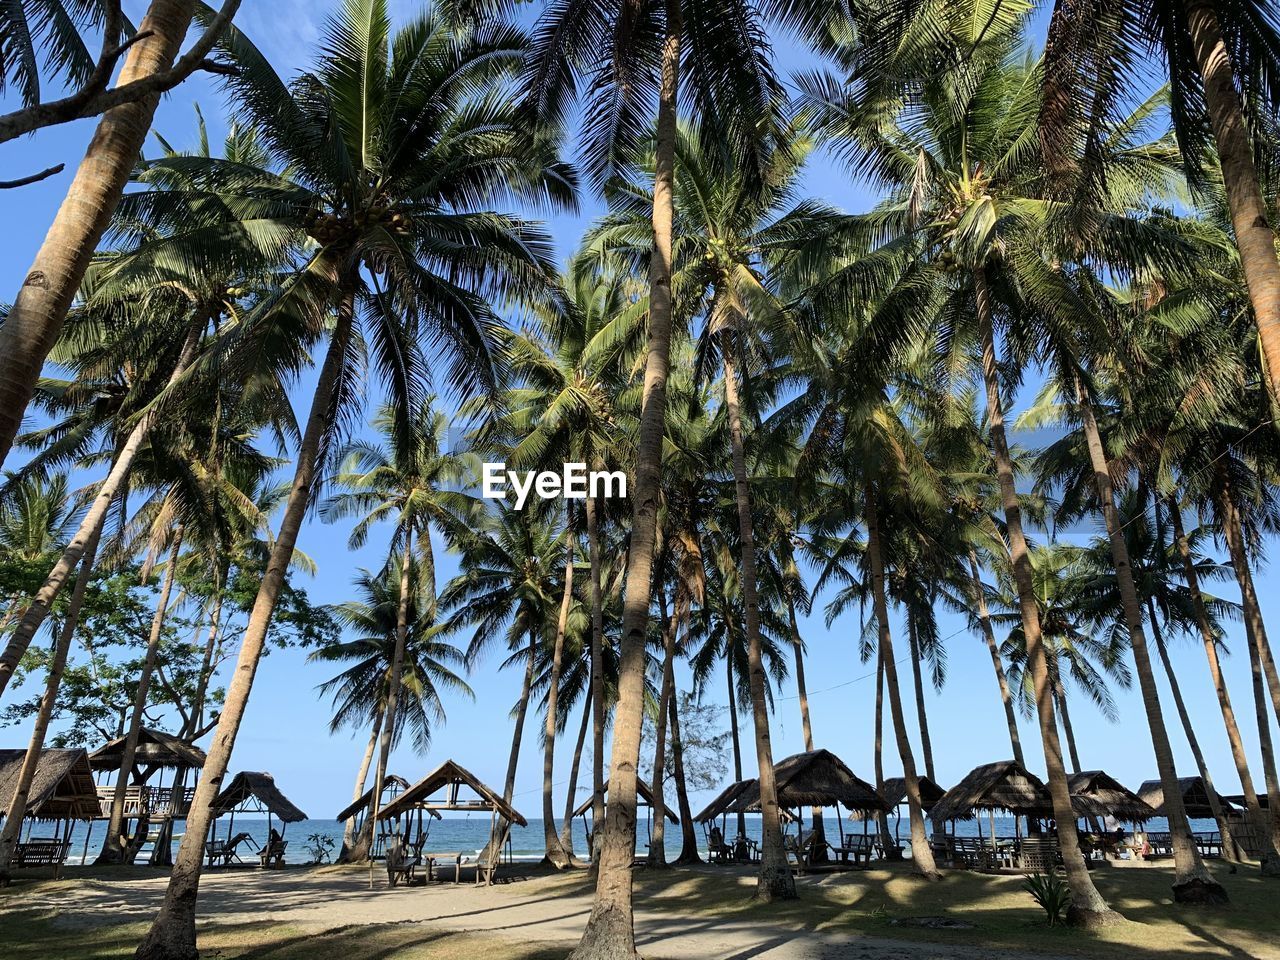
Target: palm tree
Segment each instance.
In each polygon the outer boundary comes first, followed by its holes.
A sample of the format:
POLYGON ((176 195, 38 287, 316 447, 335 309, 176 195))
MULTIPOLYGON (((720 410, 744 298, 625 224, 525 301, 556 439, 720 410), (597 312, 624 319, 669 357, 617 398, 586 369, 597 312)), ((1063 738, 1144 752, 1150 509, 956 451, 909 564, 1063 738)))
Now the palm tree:
MULTIPOLYGON (((1093 885, 1079 848, 1054 713, 1052 686, 1034 592, 1032 568, 1005 421, 1005 403, 995 335, 997 321, 1019 324, 1026 318, 1017 287, 1010 282, 1013 267, 1041 254, 1043 234, 1030 231, 1027 224, 1045 219, 1036 181, 1039 174, 1021 147, 1035 134, 1040 105, 1040 65, 1018 53, 1019 35, 992 17, 990 28, 975 19, 936 33, 953 58, 969 57, 933 83, 917 75, 903 84, 914 105, 910 113, 900 109, 877 88, 851 92, 831 76, 804 78, 804 104, 816 116, 822 135, 849 153, 855 167, 893 190, 860 229, 886 240, 885 247, 918 246, 927 257, 911 276, 912 288, 928 282, 920 272, 936 271, 945 300, 935 306, 943 320, 938 327, 952 354, 944 361, 951 370, 963 365, 965 357, 956 353, 967 342, 975 344, 1010 556, 1036 691, 1037 711, 1064 862, 1073 895, 1071 919, 1079 924, 1106 924, 1117 918, 1093 885)), ((901 329, 911 332, 921 319, 899 313, 901 329)))
POLYGON ((372 729, 369 748, 355 785, 354 798, 361 797, 378 735, 390 728, 394 747, 410 730, 414 749, 422 755, 428 751, 434 731, 445 722, 443 692, 474 695, 455 669, 464 661, 462 652, 439 638, 435 622, 434 594, 425 565, 411 561, 408 602, 402 602, 403 566, 394 555, 377 575, 363 569, 354 581, 360 598, 333 607, 337 619, 356 636, 321 647, 309 656, 309 660, 347 665, 341 672, 319 686, 321 693, 332 696, 334 712, 329 728, 335 733, 344 726, 372 729), (390 689, 394 673, 401 687, 397 692, 390 689))
MULTIPOLYGON (((1272 76, 1280 40, 1280 24, 1250 3, 1238 6, 1206 0, 1128 0, 1122 3, 1055 3, 1046 48, 1043 148, 1048 170, 1075 173, 1074 142, 1079 135, 1091 136, 1096 126, 1115 121, 1119 106, 1125 102, 1132 77, 1129 67, 1154 52, 1164 60, 1171 90, 1170 115, 1192 177, 1203 177, 1198 167, 1205 154, 1204 133, 1210 131, 1225 187, 1227 210, 1261 348, 1264 377, 1274 402, 1280 398, 1280 260, 1255 157, 1255 146, 1269 136, 1255 116, 1274 116, 1280 97, 1272 76)), ((1086 155, 1083 166, 1091 188, 1098 186, 1103 176, 1086 155)))
POLYGON ((495 317, 490 302, 507 302, 546 288, 552 274, 544 236, 520 219, 485 209, 491 200, 519 195, 566 197, 565 171, 549 161, 547 142, 520 124, 514 103, 500 96, 522 56, 523 36, 511 29, 462 30, 428 9, 393 38, 384 0, 350 0, 328 25, 323 56, 315 69, 286 86, 242 33, 229 29, 222 45, 238 67, 231 83, 237 105, 261 131, 282 174, 207 161, 159 161, 174 170, 190 171, 197 187, 238 201, 214 206, 218 221, 204 228, 198 221, 172 245, 200 246, 213 234, 270 232, 300 247, 298 266, 241 324, 236 338, 262 348, 282 341, 299 351, 327 338, 311 409, 297 452, 293 482, 197 792, 164 904, 138 951, 139 960, 195 956, 194 905, 213 793, 226 770, 280 590, 323 458, 332 450, 342 411, 357 399, 355 377, 367 353, 382 374, 402 425, 419 408, 424 373, 408 344, 427 339, 439 344, 440 377, 457 390, 494 388, 495 317))
POLYGON ((451 538, 462 530, 466 515, 474 511, 474 500, 447 487, 461 483, 466 469, 460 457, 443 451, 448 421, 427 402, 415 413, 404 431, 395 409, 383 408, 372 422, 380 442, 357 441, 346 445, 336 484, 347 489, 329 498, 321 512, 327 522, 354 515, 359 518, 349 538, 350 548, 357 549, 365 544, 371 526, 386 520, 393 524, 389 551, 400 556, 398 645, 392 658, 386 709, 377 715, 382 730, 373 786, 374 801, 358 846, 347 853, 349 859, 363 860, 368 853, 390 751, 399 734, 396 728, 400 679, 410 622, 410 604, 415 595, 409 584, 415 564, 421 569, 417 584, 424 618, 434 618, 436 597, 435 561, 431 540, 433 524, 451 538))
MULTIPOLYGON (((103 114, 63 202, 0 329, 0 464, 7 458, 47 357, 53 348, 98 245, 108 227, 144 145, 161 94, 159 87, 133 100, 120 103, 103 114)), ((173 67, 196 8, 189 0, 151 0, 115 84, 117 90, 153 77, 173 67)), ((217 17, 218 28, 184 58, 190 72, 208 53, 213 40, 237 9, 239 0, 231 0, 217 17)), ((104 51, 116 47, 122 18, 108 14, 104 28, 104 51)), ((71 38, 63 34, 50 51, 55 60, 71 38)), ((103 87, 116 63, 113 58, 106 66, 103 87)), ((84 68, 83 58, 75 58, 79 70, 84 68)))
MULTIPOLYGON (((557 629, 559 618, 555 613, 562 604, 565 545, 572 537, 528 511, 517 511, 502 504, 477 518, 473 534, 459 540, 462 570, 441 592, 440 605, 446 616, 440 628, 447 633, 474 626, 466 654, 468 665, 476 665, 491 645, 504 637, 511 655, 502 666, 523 665, 522 688, 514 709, 513 737, 502 795, 509 803, 513 795, 524 726, 541 651, 557 629)), ((499 829, 492 841, 496 843, 503 832, 499 829)))
POLYGON ((709 120, 708 132, 720 137, 732 153, 756 157, 780 96, 766 58, 766 41, 751 8, 737 0, 714 6, 659 0, 630 4, 615 0, 603 6, 576 0, 559 0, 541 17, 527 78, 531 102, 538 114, 564 120, 575 94, 578 77, 590 78, 584 153, 596 184, 638 159, 641 143, 655 130, 651 220, 653 244, 649 265, 648 332, 634 483, 631 487, 634 513, 628 559, 619 698, 615 719, 609 802, 600 855, 599 879, 592 914, 574 957, 635 955, 630 870, 635 840, 635 778, 641 733, 644 647, 650 605, 661 479, 661 459, 674 306, 672 286, 675 157, 678 101, 683 97, 696 100, 709 120), (723 30, 726 21, 741 29, 723 30))

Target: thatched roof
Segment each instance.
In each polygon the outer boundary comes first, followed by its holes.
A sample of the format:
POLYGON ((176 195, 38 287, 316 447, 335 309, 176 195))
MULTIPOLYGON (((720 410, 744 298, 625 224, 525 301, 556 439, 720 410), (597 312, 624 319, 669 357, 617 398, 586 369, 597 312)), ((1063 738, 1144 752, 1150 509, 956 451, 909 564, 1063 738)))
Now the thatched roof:
POLYGON ((251 800, 255 800, 267 811, 285 823, 299 822, 307 819, 306 814, 293 804, 277 787, 271 774, 263 772, 239 772, 214 800, 211 808, 215 818, 241 807, 251 800))
MULTIPOLYGON (((885 778, 880 788, 879 793, 891 807, 895 807, 905 802, 907 797, 906 782, 904 777, 885 778)), ((930 810, 945 795, 946 790, 928 777, 923 775, 917 777, 923 810, 930 810)))
MULTIPOLYGON (((785 757, 774 766, 779 807, 786 810, 812 806, 830 807, 840 804, 850 810, 889 810, 890 806, 870 784, 859 778, 832 752, 821 749, 785 757)), ((697 822, 711 820, 726 812, 755 812, 759 810, 759 783, 755 778, 731 785, 698 815, 697 822)))
MULTIPOLYGON (((1178 782, 1187 816, 1192 818, 1203 819, 1213 818, 1208 792, 1201 777, 1179 777, 1178 782)), ((1154 809, 1155 815, 1163 817, 1167 815, 1164 809, 1164 792, 1159 779, 1146 781, 1139 787, 1138 794, 1142 800, 1154 809)), ((1218 794, 1219 802, 1227 809, 1230 805, 1226 798, 1218 794)))
POLYGON ((733 782, 726 787, 699 813, 694 817, 694 821, 700 823, 716 819, 724 813, 731 811, 734 807, 734 803, 742 794, 746 790, 757 783, 755 779, 733 782))
MULTIPOLYGON (((80 819, 89 821, 99 815, 100 808, 92 772, 86 751, 82 749, 44 749, 41 753, 32 782, 25 814, 27 818, 42 820, 80 819)), ((2 749, 0 753, 0 817, 7 815, 27 752, 23 749, 2 749)))
MULTIPOLYGON (((165 768, 184 767, 198 769, 203 767, 206 757, 203 751, 168 733, 144 727, 140 731, 135 757, 135 764, 142 767, 165 768)), ((111 741, 90 755, 89 761, 93 771, 119 770, 126 739, 122 737, 111 741)))
MULTIPOLYGON (((354 801, 340 812, 335 819, 339 822, 344 822, 362 812, 367 810, 372 799, 373 787, 371 786, 360 798, 354 801)), ((384 777, 384 790, 389 783, 398 787, 397 794, 409 788, 411 784, 404 778, 393 774, 389 774, 384 777)))
MULTIPOLYGON (((871 784, 857 777, 843 761, 830 751, 820 749, 788 756, 774 766, 779 806, 789 810, 804 807, 841 805, 850 810, 889 810, 889 805, 871 784)), ((758 803, 759 787, 756 783, 744 791, 738 802, 750 804, 758 803)))
POLYGON ((1082 817, 1093 816, 1099 817, 1112 816, 1121 821, 1143 822, 1156 816, 1156 812, 1139 796, 1126 788, 1103 771, 1083 771, 1068 776, 1068 785, 1073 808, 1077 815, 1082 817))
POLYGON ((966 819, 976 810, 1006 810, 1016 815, 1053 816, 1052 802, 1045 784, 1013 759, 977 766, 936 802, 929 814, 934 821, 966 819))
MULTIPOLYGON (((641 778, 637 778, 636 782, 639 805, 652 807, 654 798, 650 786, 641 778)), ((589 797, 573 812, 572 817, 583 816, 593 805, 594 797, 589 797)), ((679 824, 679 820, 673 811, 671 805, 664 803, 664 811, 667 819, 674 824, 679 824)), ((605 779, 603 786, 606 797, 609 787, 609 781, 605 779)))
POLYGON ((482 810, 493 810, 508 821, 527 827, 527 820, 499 795, 468 771, 449 759, 434 771, 403 792, 379 812, 378 820, 395 817, 412 809, 473 811, 482 810), (459 799, 459 789, 465 786, 477 795, 478 800, 459 799), (441 790, 445 791, 444 799, 432 799, 432 795, 441 790))

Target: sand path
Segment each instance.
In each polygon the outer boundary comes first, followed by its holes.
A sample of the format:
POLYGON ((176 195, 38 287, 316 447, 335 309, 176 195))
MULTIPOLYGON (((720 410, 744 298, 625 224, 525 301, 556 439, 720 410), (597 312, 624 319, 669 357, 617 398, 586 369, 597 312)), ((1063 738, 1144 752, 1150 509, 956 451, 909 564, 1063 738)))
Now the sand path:
MULTIPOLYGON (((265 917, 315 932, 351 925, 413 923, 432 930, 477 932, 512 940, 573 944, 580 935, 591 907, 590 896, 558 879, 537 879, 479 888, 468 883, 388 888, 383 874, 371 890, 364 872, 337 870, 267 872, 250 870, 207 873, 201 881, 200 912, 202 922, 215 921, 220 925, 260 921, 265 917)), ((642 954, 674 960, 936 960, 1046 960, 1046 955, 897 941, 792 928, 781 922, 768 925, 700 916, 647 911, 640 905, 635 926, 642 954)), ((108 922, 146 921, 153 917, 164 893, 167 877, 155 876, 125 881, 87 879, 71 884, 46 884, 22 897, 22 909, 56 910, 59 924, 92 927, 108 922)))

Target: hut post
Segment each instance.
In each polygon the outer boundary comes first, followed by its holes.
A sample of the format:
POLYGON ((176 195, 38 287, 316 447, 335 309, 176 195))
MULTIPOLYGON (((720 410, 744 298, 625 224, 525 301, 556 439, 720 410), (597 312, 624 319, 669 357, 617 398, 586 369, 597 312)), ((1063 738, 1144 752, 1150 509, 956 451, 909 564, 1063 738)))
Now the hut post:
POLYGON ((844 847, 843 817, 840 812, 840 805, 837 801, 835 808, 839 835, 841 846, 844 847))
POLYGON ((994 808, 988 808, 990 831, 991 846, 993 854, 995 853, 997 848, 996 839, 996 831, 994 813, 994 808))
POLYGON ((82 866, 87 862, 87 852, 93 827, 93 821, 89 819, 86 823, 86 832, 82 854, 82 866))

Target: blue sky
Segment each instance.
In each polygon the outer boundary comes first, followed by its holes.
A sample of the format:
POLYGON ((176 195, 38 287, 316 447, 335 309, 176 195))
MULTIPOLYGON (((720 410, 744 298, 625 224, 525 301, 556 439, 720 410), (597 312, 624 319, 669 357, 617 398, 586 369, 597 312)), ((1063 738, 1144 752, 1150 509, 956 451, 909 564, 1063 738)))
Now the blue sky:
MULTIPOLYGON (((318 698, 314 687, 328 676, 326 670, 307 663, 302 651, 275 651, 262 662, 231 768, 272 771, 281 787, 313 818, 328 818, 347 803, 367 734, 328 735, 329 705, 318 698)), ((1010 752, 989 658, 981 641, 957 618, 946 615, 943 624, 950 670, 944 690, 925 692, 939 779, 948 786, 976 764, 1006 757, 1010 752)), ((819 744, 835 751, 862 776, 871 778, 871 731, 874 684, 870 668, 856 658, 859 624, 849 615, 826 627, 819 611, 800 624, 809 649, 807 664, 815 736, 819 744)), ((413 780, 450 756, 492 784, 502 783, 510 740, 509 710, 519 692, 519 675, 499 669, 494 655, 469 678, 477 698, 447 701, 448 724, 437 731, 431 754, 417 757, 406 744, 393 759, 391 769, 413 780)), ((1120 717, 1113 725, 1082 699, 1074 702, 1073 718, 1085 768, 1104 768, 1131 787, 1156 775, 1145 718, 1136 690, 1115 690, 1120 717)), ((0 191, 0 300, 11 301, 70 180, 71 172, 20 190, 0 191)), ((287 75, 306 62, 333 0, 246 0, 236 21, 287 75)), ((351 578, 357 568, 378 566, 385 541, 375 531, 362 551, 347 549, 348 527, 310 521, 298 543, 319 565, 314 580, 301 580, 316 601, 331 602, 352 597, 351 578)), ((1199 642, 1175 637, 1171 653, 1219 790, 1239 792, 1199 642)), ((64 161, 73 170, 94 127, 84 120, 0 146, 0 170, 8 180, 64 161)), ((156 129, 178 148, 195 145, 194 101, 199 103, 216 132, 225 100, 210 80, 198 77, 167 96, 158 113, 156 129)), ((846 210, 866 209, 873 198, 820 153, 812 159, 805 178, 805 191, 846 210)), ((1259 784, 1257 739, 1250 706, 1250 681, 1242 628, 1232 625, 1225 668, 1259 784)), ((528 815, 537 815, 541 770, 535 719, 531 716, 518 776, 516 806, 528 815)), ((776 756, 802 750, 798 703, 790 684, 779 691, 773 730, 776 756)), ((580 215, 555 217, 550 224, 560 255, 567 255, 598 206, 588 199, 580 215)), ((1181 774, 1195 773, 1163 679, 1160 688, 1181 774)), ((1280 579, 1265 571, 1258 582, 1268 622, 1276 623, 1280 579)), ((775 42, 783 75, 813 66, 784 38, 775 42)), ((1042 770, 1039 740, 1030 721, 1023 721, 1023 740, 1032 769, 1042 770)), ((26 727, 0 730, 0 745, 24 746, 30 733, 26 727)), ((441 583, 457 571, 456 559, 438 552, 441 583)), ((309 378, 305 376, 294 400, 304 415, 309 378)), ((561 747, 556 782, 567 779, 567 747, 561 747)), ((886 751, 886 775, 900 770, 895 753, 886 751)), ((414 5, 398 0, 392 6, 400 17, 414 5)), ((909 686, 904 691, 909 718, 914 715, 909 686)), ((711 689, 707 699, 723 702, 721 691, 711 689)), ((679 671, 678 683, 689 686, 688 671, 679 671)), ((894 623, 899 647, 905 649, 905 638, 894 623)), ((589 765, 580 781, 589 788, 589 765)), ((1226 584, 1218 591, 1235 596, 1226 584)))

